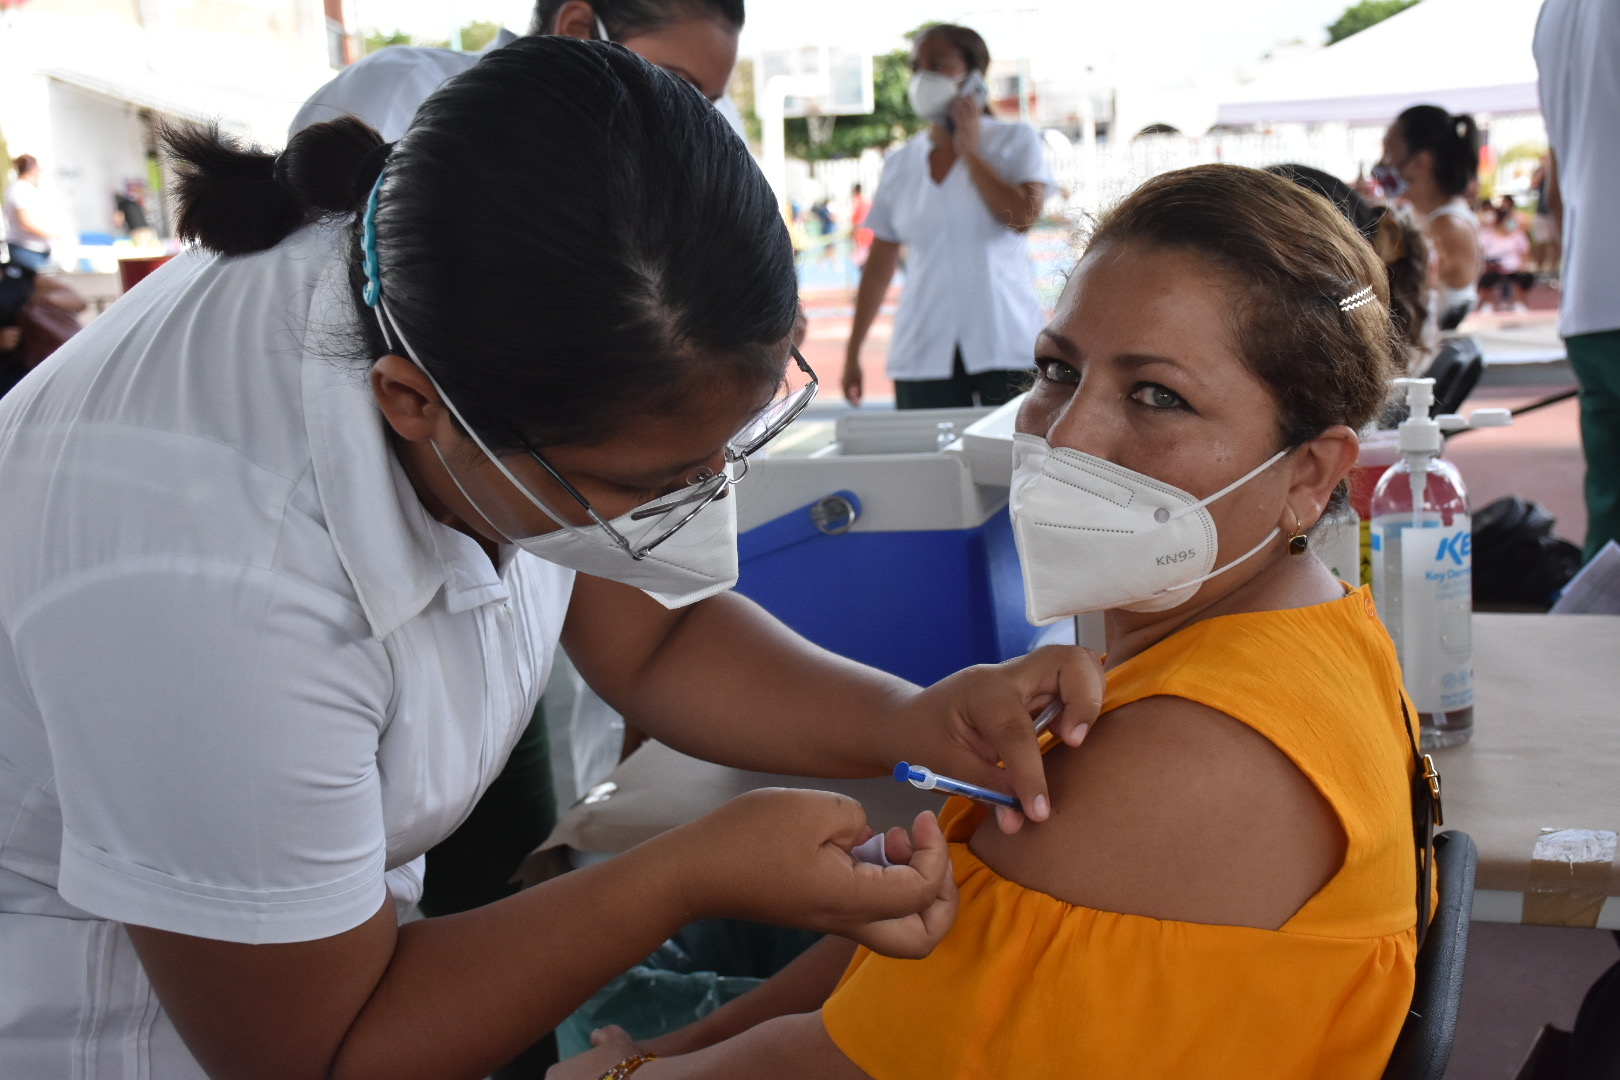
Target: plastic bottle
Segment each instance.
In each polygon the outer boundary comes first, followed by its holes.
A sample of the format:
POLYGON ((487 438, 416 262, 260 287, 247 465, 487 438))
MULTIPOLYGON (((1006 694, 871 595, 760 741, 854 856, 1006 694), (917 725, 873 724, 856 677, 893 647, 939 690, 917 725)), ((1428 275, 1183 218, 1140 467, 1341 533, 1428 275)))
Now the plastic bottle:
POLYGON ((1473 677, 1471 651, 1472 577, 1470 520, 1465 489, 1456 469, 1440 457, 1442 423, 1430 415, 1433 402, 1433 379, 1397 379, 1394 384, 1405 387, 1409 416, 1399 427, 1399 460, 1383 474, 1370 501, 1373 590, 1378 611, 1396 646, 1407 691, 1418 711, 1424 749, 1457 745, 1471 737, 1473 721, 1473 677))
POLYGON ((1351 489, 1350 504, 1357 516, 1359 532, 1359 584, 1371 584, 1373 579, 1371 531, 1371 500, 1378 483, 1386 470, 1400 459, 1398 444, 1398 432, 1392 429, 1382 430, 1370 426, 1360 434, 1360 446, 1358 456, 1349 478, 1351 489))

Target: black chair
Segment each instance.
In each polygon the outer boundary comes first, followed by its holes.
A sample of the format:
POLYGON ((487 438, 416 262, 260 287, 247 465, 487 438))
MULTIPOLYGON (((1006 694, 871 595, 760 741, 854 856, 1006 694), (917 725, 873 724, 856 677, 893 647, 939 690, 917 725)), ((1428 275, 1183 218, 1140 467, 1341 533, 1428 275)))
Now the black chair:
POLYGON ((1435 379, 1434 396, 1434 416, 1458 412, 1481 378, 1485 366, 1483 352, 1477 339, 1467 336, 1446 339, 1425 374, 1435 379))
POLYGON ((1477 858, 1474 842, 1466 833, 1451 831, 1435 837, 1435 866, 1439 884, 1439 898, 1426 939, 1416 961, 1416 980, 1411 1007, 1383 1076, 1385 1080, 1442 1080, 1455 1036, 1467 946, 1477 858))
MULTIPOLYGON (((1422 374, 1435 380, 1433 392, 1434 402, 1431 415, 1438 416, 1458 412, 1481 379, 1485 366, 1483 351, 1477 339, 1468 335, 1444 339, 1434 358, 1422 374)), ((1378 422, 1378 428, 1392 429, 1408 418, 1408 412, 1403 399, 1389 403, 1378 422)))

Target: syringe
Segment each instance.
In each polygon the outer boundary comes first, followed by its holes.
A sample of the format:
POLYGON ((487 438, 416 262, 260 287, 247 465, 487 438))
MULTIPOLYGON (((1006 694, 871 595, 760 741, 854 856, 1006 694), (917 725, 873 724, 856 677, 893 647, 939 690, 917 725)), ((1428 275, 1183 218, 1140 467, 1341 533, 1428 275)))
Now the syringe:
POLYGON ((897 781, 910 783, 921 790, 935 790, 1021 811, 1021 805, 1015 797, 957 779, 937 774, 925 767, 911 765, 903 760, 894 768, 894 777, 897 781))
MULTIPOLYGON (((1013 796, 954 778, 935 773, 929 769, 902 761, 894 768, 894 778, 900 782, 908 782, 921 790, 935 790, 1021 811, 1021 803, 1013 796)), ((1063 701, 1055 699, 1037 716, 1034 729, 1037 736, 1044 732, 1062 711, 1063 701)))

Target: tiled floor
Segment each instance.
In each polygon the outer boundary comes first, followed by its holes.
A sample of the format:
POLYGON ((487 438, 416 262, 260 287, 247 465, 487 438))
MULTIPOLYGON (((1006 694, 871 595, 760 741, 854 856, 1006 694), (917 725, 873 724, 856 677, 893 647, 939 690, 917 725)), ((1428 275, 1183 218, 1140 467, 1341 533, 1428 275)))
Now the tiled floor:
POLYGON ((1512 1080, 1542 1025, 1550 1022, 1568 1031, 1588 986, 1620 956, 1620 949, 1610 931, 1522 926, 1494 923, 1472 924, 1456 1043, 1444 1080, 1512 1080))

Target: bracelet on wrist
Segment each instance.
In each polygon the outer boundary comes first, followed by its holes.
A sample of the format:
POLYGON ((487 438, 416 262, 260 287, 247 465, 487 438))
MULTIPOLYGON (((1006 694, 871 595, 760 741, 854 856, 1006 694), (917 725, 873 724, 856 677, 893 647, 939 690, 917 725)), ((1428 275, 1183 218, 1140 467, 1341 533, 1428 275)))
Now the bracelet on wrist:
POLYGON ((600 1080, 624 1080, 629 1077, 643 1065, 650 1061, 657 1059, 660 1055, 637 1053, 625 1059, 603 1074, 600 1080))

